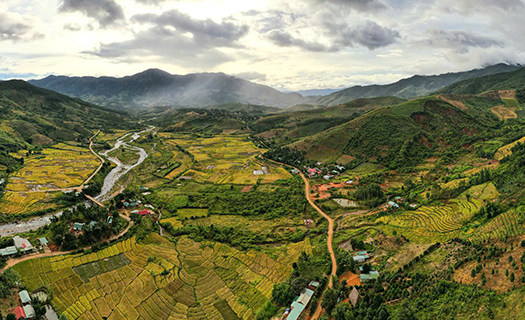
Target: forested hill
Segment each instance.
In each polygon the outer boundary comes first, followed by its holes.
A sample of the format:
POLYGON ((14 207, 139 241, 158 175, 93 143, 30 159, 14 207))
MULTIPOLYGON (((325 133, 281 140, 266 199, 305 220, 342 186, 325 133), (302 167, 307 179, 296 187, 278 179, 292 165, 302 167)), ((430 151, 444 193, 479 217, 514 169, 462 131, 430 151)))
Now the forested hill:
POLYGON ((415 165, 422 159, 438 155, 443 159, 451 159, 464 152, 474 143, 488 135, 493 134, 499 125, 499 119, 489 110, 493 106, 502 104, 501 100, 497 99, 479 97, 475 98, 470 97, 458 98, 455 104, 461 103, 461 108, 455 106, 436 97, 428 97, 409 101, 398 105, 376 109, 356 119, 312 136, 306 137, 290 145, 291 148, 306 152, 306 158, 327 163, 334 162, 343 163, 365 161, 372 160, 391 168, 415 165))
POLYGON ((386 96, 394 96, 404 98, 422 97, 430 94, 436 91, 459 81, 490 75, 515 71, 521 67, 504 64, 499 64, 481 69, 477 69, 466 72, 452 73, 428 76, 421 76, 417 75, 391 84, 384 85, 355 86, 331 94, 320 98, 317 102, 319 105, 332 106, 341 104, 359 98, 366 98, 386 96))
POLYGON ((503 73, 471 79, 459 82, 446 87, 440 90, 439 93, 458 94, 478 94, 489 91, 504 90, 521 89, 525 88, 525 67, 510 73, 503 73))
POLYGON ((203 73, 183 75, 173 75, 158 69, 151 69, 134 75, 121 78, 107 77, 80 77, 50 76, 40 80, 31 80, 30 83, 40 87, 56 91, 74 97, 78 97, 90 102, 116 109, 143 108, 158 106, 202 107, 234 102, 275 107, 288 107, 313 100, 296 93, 284 93, 267 86, 257 84, 238 78, 221 73, 203 73))
POLYGON ((99 129, 132 127, 125 113, 117 112, 54 92, 36 87, 26 82, 18 80, 0 82, 0 125, 2 129, 0 133, 0 145, 4 149, 14 150, 24 148, 29 144, 38 145, 51 144, 55 142, 89 138, 95 130, 99 129))

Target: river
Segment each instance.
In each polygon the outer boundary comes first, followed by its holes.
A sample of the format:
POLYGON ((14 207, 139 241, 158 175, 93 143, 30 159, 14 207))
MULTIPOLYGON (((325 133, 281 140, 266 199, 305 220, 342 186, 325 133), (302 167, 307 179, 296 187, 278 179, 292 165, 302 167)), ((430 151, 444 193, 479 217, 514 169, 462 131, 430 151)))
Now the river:
MULTIPOLYGON (((134 141, 139 138, 142 134, 150 131, 154 129, 154 127, 150 127, 140 132, 129 133, 118 139, 113 148, 100 153, 116 165, 105 178, 100 194, 95 197, 95 199, 101 202, 109 200, 112 197, 110 193, 117 181, 131 170, 140 165, 148 156, 147 152, 142 148, 130 145, 134 141), (117 158, 108 156, 109 153, 119 148, 124 148, 135 151, 139 154, 139 158, 136 163, 129 165, 123 164, 117 158), (129 141, 126 140, 130 137, 129 141)), ((64 211, 60 211, 53 214, 46 215, 41 217, 36 217, 29 220, 18 223, 0 224, 0 237, 11 236, 15 234, 37 229, 46 225, 51 224, 51 220, 53 216, 60 217, 64 211)))

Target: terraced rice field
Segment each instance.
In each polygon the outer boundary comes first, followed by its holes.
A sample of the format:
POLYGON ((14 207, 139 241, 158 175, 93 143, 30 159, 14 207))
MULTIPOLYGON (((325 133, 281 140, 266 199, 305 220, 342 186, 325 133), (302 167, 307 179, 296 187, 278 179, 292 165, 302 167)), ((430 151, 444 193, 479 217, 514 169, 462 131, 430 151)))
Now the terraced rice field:
POLYGON ((512 154, 511 148, 515 146, 518 143, 522 143, 522 145, 525 141, 525 137, 522 138, 516 141, 506 145, 502 147, 497 150, 493 158, 499 161, 503 159, 505 157, 511 154, 512 154))
POLYGON ((502 240, 506 237, 518 236, 525 233, 525 228, 523 225, 525 212, 517 211, 520 209, 512 209, 494 218, 487 224, 480 228, 475 229, 471 229, 466 237, 475 242, 480 242, 489 239, 497 239, 502 240))
POLYGON ((8 184, 5 189, 12 191, 26 192, 78 186, 100 165, 100 161, 87 149, 71 146, 64 144, 59 144, 51 148, 45 148, 41 154, 32 155, 25 159, 24 167, 10 177, 8 184))
POLYGON ((389 225, 389 229, 396 230, 398 234, 405 236, 412 242, 425 243, 440 241, 445 241, 460 235, 463 222, 469 220, 476 212, 483 202, 472 198, 471 201, 461 200, 453 200, 448 205, 444 206, 431 207, 425 206, 413 211, 407 211, 401 214, 396 214, 379 218, 377 221, 382 222, 389 225))
POLYGON ((54 196, 52 194, 44 192, 34 193, 26 193, 10 192, 6 192, 3 196, 0 202, 0 211, 4 214, 17 214, 38 211, 56 207, 56 205, 48 201, 54 196))
MULTIPOLYGON (((255 159, 255 157, 265 151, 256 147, 249 139, 248 135, 219 135, 212 138, 198 138, 186 135, 177 135, 167 136, 165 133, 162 137, 166 139, 163 143, 170 145, 172 149, 176 149, 178 145, 193 155, 195 161, 191 167, 191 169, 184 172, 184 176, 190 176, 195 181, 204 183, 235 184, 244 184, 253 185, 259 180, 263 183, 272 183, 280 179, 285 179, 291 177, 287 171, 280 167, 270 166, 270 173, 262 175, 254 175, 253 170, 261 170, 262 166, 268 165, 255 159)), ((171 178, 187 169, 177 168, 175 173, 168 174, 165 178, 171 178)))
POLYGON ((96 253, 37 259, 25 261, 15 266, 28 290, 33 291, 44 286, 53 291, 53 304, 59 312, 63 312, 71 319, 125 319, 129 320, 144 319, 225 319, 254 319, 256 313, 270 298, 273 285, 286 279, 292 271, 291 266, 303 250, 311 254, 311 248, 308 241, 290 245, 285 253, 278 259, 273 259, 263 253, 255 251, 242 252, 222 244, 209 242, 197 243, 185 237, 179 238, 176 244, 153 233, 145 238, 146 244, 136 243, 134 238, 116 244, 96 253))

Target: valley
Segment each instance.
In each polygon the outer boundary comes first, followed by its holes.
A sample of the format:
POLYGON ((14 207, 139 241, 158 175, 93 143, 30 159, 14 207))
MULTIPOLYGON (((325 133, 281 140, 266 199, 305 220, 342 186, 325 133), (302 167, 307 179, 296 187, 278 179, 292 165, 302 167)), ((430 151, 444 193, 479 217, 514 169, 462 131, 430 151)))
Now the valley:
POLYGON ((462 80, 424 96, 361 98, 326 107, 281 109, 237 102, 202 108, 162 106, 128 112, 107 109, 18 82, 0 83, 1 110, 11 110, 0 121, 3 128, 0 212, 1 286, 1 314, 15 313, 19 291, 46 292, 47 300, 34 305, 51 305, 62 319, 260 319, 426 319, 440 317, 451 319, 501 319, 510 310, 518 316, 525 312, 520 302, 525 288, 525 207, 523 202, 525 118, 520 71, 462 80), (20 96, 35 96, 49 105, 71 108, 79 115, 64 122, 53 112, 40 112, 32 100, 20 96), (19 237, 29 242, 33 247, 16 248, 19 237), (472 91, 472 82, 483 85, 484 91, 472 91))

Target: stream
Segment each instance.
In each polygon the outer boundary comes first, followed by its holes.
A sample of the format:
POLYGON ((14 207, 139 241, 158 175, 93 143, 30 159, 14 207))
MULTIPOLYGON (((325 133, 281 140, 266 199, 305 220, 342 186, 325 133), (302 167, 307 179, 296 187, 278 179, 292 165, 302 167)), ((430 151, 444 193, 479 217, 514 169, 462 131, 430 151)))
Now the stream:
MULTIPOLYGON (((95 199, 101 202, 109 200, 112 197, 110 193, 117 181, 131 170, 140 165, 148 156, 147 152, 142 148, 130 145, 134 141, 139 138, 142 134, 154 129, 154 127, 150 127, 140 132, 129 133, 119 138, 113 148, 99 154, 108 158, 107 159, 116 165, 105 178, 100 194, 95 197, 95 199), (139 154, 139 158, 135 164, 129 165, 124 164, 118 159, 114 157, 109 157, 108 154, 122 147, 130 150, 135 151, 139 154), (129 137, 130 137, 129 141, 124 141, 129 137)), ((33 218, 29 220, 17 223, 4 224, 0 225, 0 237, 11 236, 15 234, 37 229, 51 223, 52 216, 60 217, 64 210, 52 214, 33 218)))

